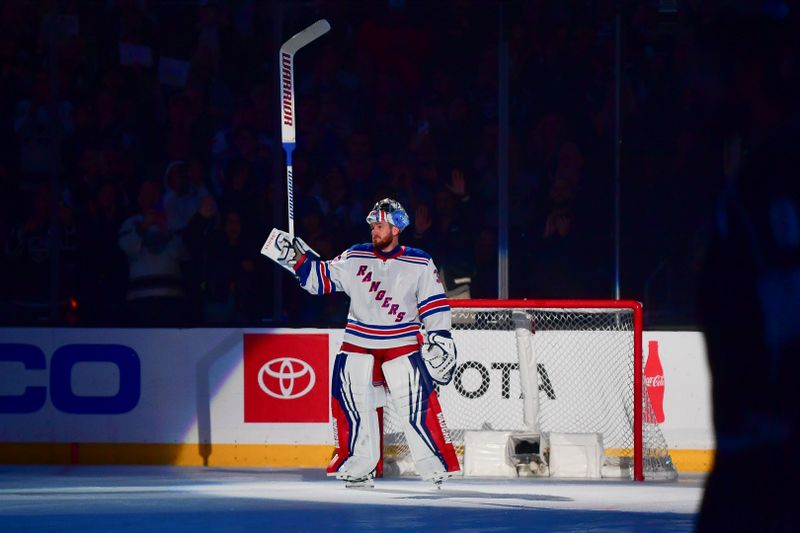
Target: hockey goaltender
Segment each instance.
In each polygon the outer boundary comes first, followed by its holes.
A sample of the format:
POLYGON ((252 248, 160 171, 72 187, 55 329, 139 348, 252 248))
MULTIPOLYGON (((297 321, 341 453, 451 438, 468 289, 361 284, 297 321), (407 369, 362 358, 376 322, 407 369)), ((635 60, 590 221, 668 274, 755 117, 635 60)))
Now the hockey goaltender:
POLYGON ((344 481, 347 487, 372 487, 381 456, 378 412, 389 398, 400 418, 418 473, 437 486, 460 469, 433 383, 448 384, 456 365, 456 348, 451 335, 451 310, 433 260, 425 251, 399 244, 399 235, 411 222, 400 202, 387 198, 377 202, 366 218, 371 230, 371 243, 354 245, 332 260, 324 261, 299 238, 273 228, 261 252, 294 274, 304 289, 315 295, 331 294, 342 291, 350 297, 350 305, 342 344, 334 364, 331 407, 336 451, 327 469, 328 475, 344 481), (423 344, 423 329, 427 338, 423 344))

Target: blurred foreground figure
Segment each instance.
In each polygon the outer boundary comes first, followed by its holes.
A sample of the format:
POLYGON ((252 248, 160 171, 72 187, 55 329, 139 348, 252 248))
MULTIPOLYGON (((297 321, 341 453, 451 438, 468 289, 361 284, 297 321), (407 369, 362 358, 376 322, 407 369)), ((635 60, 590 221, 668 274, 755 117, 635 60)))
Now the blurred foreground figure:
POLYGON ((724 154, 725 189, 713 213, 713 233, 700 283, 699 310, 706 336, 708 359, 711 373, 716 449, 715 466, 709 477, 698 523, 698 531, 736 531, 785 532, 800 530, 796 492, 792 487, 800 474, 797 383, 800 367, 800 179, 800 154, 797 149, 800 111, 796 98, 800 72, 796 63, 788 59, 797 55, 797 18, 764 11, 760 2, 750 12, 742 11, 707 29, 709 42, 716 42, 721 66, 723 92, 719 123, 727 135, 724 154))
POLYGON ((800 409, 797 387, 800 372, 800 189, 797 177, 800 167, 796 146, 797 132, 782 130, 754 146, 747 155, 737 180, 732 180, 715 211, 714 232, 701 281, 700 306, 707 342, 709 364, 713 382, 714 423, 717 449, 714 468, 708 480, 697 531, 800 531, 794 486, 800 474, 798 421, 800 409))

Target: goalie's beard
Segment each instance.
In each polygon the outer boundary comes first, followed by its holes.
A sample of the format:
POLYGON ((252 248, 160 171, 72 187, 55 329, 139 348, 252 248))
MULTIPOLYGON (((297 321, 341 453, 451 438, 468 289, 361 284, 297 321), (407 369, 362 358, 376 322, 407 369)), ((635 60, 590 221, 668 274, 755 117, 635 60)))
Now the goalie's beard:
POLYGON ((392 244, 393 240, 393 236, 390 232, 390 234, 382 239, 380 237, 374 236, 372 238, 372 242, 375 248, 382 251, 388 248, 392 244))

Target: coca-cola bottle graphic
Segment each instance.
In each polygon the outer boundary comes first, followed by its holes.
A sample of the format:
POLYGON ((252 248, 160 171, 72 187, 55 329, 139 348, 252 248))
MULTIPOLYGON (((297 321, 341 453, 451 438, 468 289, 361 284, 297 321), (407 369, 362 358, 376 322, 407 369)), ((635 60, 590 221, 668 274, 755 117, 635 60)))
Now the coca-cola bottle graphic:
POLYGON ((652 340, 648 342, 648 355, 644 370, 644 377, 650 405, 653 410, 645 410, 644 417, 645 422, 652 423, 663 423, 665 419, 663 407, 663 401, 665 386, 663 371, 659 356, 658 345, 658 341, 652 340))

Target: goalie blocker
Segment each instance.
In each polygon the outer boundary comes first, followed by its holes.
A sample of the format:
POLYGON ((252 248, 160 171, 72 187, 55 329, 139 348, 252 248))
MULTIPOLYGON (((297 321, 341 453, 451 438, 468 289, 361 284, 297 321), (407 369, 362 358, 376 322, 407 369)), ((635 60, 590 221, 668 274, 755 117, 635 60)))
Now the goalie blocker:
POLYGON ((273 228, 261 249, 261 254, 272 260, 293 274, 300 258, 309 253, 318 258, 318 255, 300 238, 296 236, 291 236, 288 232, 273 228))

